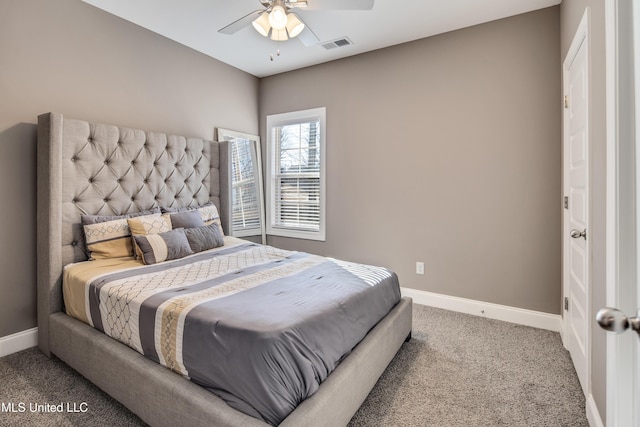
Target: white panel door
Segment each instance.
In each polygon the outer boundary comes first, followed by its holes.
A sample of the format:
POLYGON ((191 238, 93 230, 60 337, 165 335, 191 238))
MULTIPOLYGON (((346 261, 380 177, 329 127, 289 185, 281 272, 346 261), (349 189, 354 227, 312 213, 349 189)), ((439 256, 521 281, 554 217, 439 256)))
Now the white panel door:
MULTIPOLYGON (((633 196, 635 208, 634 222, 635 226, 634 240, 635 252, 635 283, 631 283, 623 290, 619 290, 618 295, 636 302, 628 314, 640 319, 640 183, 640 61, 640 5, 634 0, 631 4, 631 22, 630 29, 633 47, 633 72, 630 78, 630 86, 634 87, 633 98, 634 116, 632 120, 633 131, 630 138, 634 153, 633 164, 632 168, 635 176, 635 190, 633 196)), ((640 426, 640 405, 638 401, 640 397, 640 331, 636 331, 638 335, 632 332, 626 332, 630 336, 632 352, 631 366, 626 366, 633 379, 629 398, 632 410, 630 425, 640 426)))
POLYGON ((609 333, 607 337, 607 392, 606 425, 610 427, 640 427, 640 336, 629 328, 629 322, 620 322, 626 316, 640 318, 640 56, 640 5, 634 0, 621 0, 613 2, 605 2, 607 50, 607 254, 607 304, 610 308, 599 310, 597 318, 602 327, 619 334, 609 333))
POLYGON ((563 149, 564 153, 564 184, 565 206, 563 222, 564 242, 563 282, 564 298, 564 342, 571 355, 579 379, 586 396, 588 390, 589 326, 590 313, 589 282, 588 220, 589 132, 588 95, 588 50, 586 32, 586 20, 581 24, 564 63, 564 82, 565 96, 563 149))

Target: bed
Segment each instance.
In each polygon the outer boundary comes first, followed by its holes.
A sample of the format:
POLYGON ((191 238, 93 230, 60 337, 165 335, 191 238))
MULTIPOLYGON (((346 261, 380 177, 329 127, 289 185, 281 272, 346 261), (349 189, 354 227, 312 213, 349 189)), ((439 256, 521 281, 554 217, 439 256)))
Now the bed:
MULTIPOLYGON (((335 426, 347 424, 411 331, 411 299, 401 298, 381 320, 344 356, 313 393, 282 419, 272 417, 268 422, 237 409, 209 390, 144 356, 139 352, 65 312, 62 288, 63 268, 70 264, 80 265, 87 259, 82 216, 134 214, 163 206, 177 209, 204 206, 211 202, 223 214, 220 219, 223 230, 228 223, 221 205, 227 202, 228 192, 220 183, 220 176, 228 172, 220 161, 221 143, 69 119, 58 113, 48 113, 38 117, 38 276, 38 321, 39 347, 43 353, 60 358, 151 425, 171 425, 262 426, 279 423, 284 426, 324 425, 335 426)), ((227 250, 242 246, 243 250, 262 250, 259 246, 228 238, 227 250)), ((309 257, 316 262, 341 263, 309 257)), ((282 254, 282 259, 299 255, 282 254)))

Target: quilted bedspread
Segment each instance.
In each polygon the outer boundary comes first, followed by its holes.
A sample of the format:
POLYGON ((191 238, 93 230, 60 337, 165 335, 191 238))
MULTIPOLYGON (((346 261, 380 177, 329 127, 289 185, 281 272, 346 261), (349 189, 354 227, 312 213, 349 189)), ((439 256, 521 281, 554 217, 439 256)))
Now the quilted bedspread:
POLYGON ((177 260, 146 266, 129 260, 124 266, 91 268, 93 261, 69 265, 64 271, 64 287, 67 312, 223 398, 230 406, 276 426, 302 401, 313 394, 341 360, 401 298, 397 276, 387 269, 346 262, 299 252, 293 252, 226 237, 226 246, 177 260))

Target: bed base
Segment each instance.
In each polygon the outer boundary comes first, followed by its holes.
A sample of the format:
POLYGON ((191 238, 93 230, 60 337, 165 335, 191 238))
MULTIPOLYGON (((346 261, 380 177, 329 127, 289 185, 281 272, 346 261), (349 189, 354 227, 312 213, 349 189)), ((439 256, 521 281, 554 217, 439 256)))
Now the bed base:
MULTIPOLYGON (((233 409, 217 396, 162 366, 149 360, 137 352, 62 312, 51 314, 49 319, 51 352, 152 426, 257 426, 268 426, 264 422, 233 409)), ((329 376, 314 395, 300 404, 280 425, 284 427, 322 426, 331 427, 346 425, 358 409, 398 350, 411 334, 412 300, 404 297, 384 319, 379 322, 329 376)))

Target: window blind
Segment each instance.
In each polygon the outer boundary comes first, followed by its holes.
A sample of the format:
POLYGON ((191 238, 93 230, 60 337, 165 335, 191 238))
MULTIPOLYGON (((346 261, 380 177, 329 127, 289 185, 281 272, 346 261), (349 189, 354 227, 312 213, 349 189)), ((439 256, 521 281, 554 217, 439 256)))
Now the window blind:
POLYGON ((319 121, 314 120, 301 123, 289 124, 273 128, 276 153, 273 159, 276 163, 271 170, 275 172, 273 177, 275 192, 275 198, 273 208, 274 226, 317 231, 320 227, 320 143, 319 121))
POLYGON ((261 229, 260 215, 261 203, 257 190, 258 186, 256 179, 257 175, 255 153, 252 147, 252 141, 240 138, 235 138, 231 143, 232 205, 232 219, 234 234, 240 236, 253 234, 261 229))

